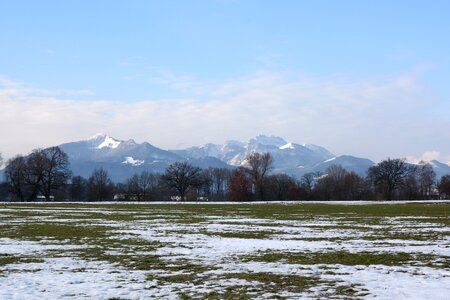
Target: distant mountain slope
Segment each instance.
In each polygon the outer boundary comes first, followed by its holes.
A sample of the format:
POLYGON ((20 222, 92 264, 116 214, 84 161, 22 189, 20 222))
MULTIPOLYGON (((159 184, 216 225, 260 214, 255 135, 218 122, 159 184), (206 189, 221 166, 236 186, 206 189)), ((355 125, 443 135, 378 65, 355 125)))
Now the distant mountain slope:
POLYGON ((350 172, 354 172, 360 175, 364 176, 369 168, 375 164, 374 162, 368 159, 362 158, 346 155, 341 156, 332 158, 324 161, 312 167, 310 171, 319 172, 324 172, 333 165, 339 165, 343 167, 350 172))
POLYGON ((437 177, 438 178, 439 178, 445 175, 450 174, 450 166, 447 164, 445 164, 436 160, 433 160, 429 163, 432 165, 437 177))
POLYGON ((135 173, 145 170, 153 172, 163 172, 168 165, 176 161, 183 160, 183 158, 169 151, 163 150, 152 145, 146 142, 139 144, 133 140, 121 141, 104 134, 99 134, 89 139, 81 141, 68 143, 60 145, 60 148, 68 154, 73 174, 87 177, 97 168, 102 168, 106 169, 114 181, 122 181, 130 177, 135 173))
POLYGON ((146 164, 163 160, 171 160, 173 161, 179 159, 179 156, 169 151, 163 150, 152 145, 146 142, 138 144, 132 139, 126 141, 118 140, 109 136, 104 134, 100 134, 86 140, 64 144, 60 145, 60 148, 67 153, 72 160, 84 160, 105 161, 109 162, 113 161, 118 162, 125 162, 125 157, 132 157, 133 159, 142 161, 146 164))

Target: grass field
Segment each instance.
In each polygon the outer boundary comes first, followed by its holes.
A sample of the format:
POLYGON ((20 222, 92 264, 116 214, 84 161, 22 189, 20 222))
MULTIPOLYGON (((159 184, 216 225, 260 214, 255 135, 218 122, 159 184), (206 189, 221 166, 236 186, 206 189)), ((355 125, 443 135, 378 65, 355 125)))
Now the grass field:
POLYGON ((378 297, 382 299, 447 299, 450 294, 450 204, 372 204, 360 205, 332 204, 279 203, 273 204, 0 204, 0 299, 50 299, 71 298, 126 299, 164 298, 173 299, 260 299, 309 298, 316 299, 367 298, 378 297))

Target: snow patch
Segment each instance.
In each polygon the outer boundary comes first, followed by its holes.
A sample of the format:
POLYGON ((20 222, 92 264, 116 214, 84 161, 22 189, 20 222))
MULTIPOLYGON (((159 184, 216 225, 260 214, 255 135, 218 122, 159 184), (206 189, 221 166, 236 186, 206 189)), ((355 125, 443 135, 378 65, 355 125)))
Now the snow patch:
POLYGON ((278 148, 282 150, 287 149, 293 149, 295 148, 293 144, 291 143, 292 142, 288 143, 278 148))
POLYGON ((141 165, 146 161, 142 160, 137 160, 136 158, 136 161, 133 157, 127 156, 129 157, 125 157, 125 160, 121 163, 124 164, 129 164, 133 166, 137 166, 141 165))
POLYGON ((333 158, 328 159, 323 162, 324 163, 330 162, 336 160, 337 157, 333 157, 333 158))
POLYGON ((154 288, 154 282, 145 280, 145 272, 135 270, 131 271, 105 262, 88 261, 70 257, 60 257, 56 258, 45 258, 45 263, 11 264, 0 268, 3 273, 9 275, 0 277, 0 299, 97 299, 124 298, 130 299, 157 298, 175 299, 176 294, 164 287, 154 288))

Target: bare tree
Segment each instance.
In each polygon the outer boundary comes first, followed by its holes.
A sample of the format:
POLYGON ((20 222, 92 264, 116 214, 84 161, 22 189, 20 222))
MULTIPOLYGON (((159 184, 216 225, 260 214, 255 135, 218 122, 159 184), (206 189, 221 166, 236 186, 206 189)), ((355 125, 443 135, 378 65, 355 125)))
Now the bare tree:
POLYGON ((26 199, 25 191, 27 183, 26 182, 26 177, 27 165, 25 157, 18 155, 8 161, 5 170, 5 177, 6 181, 10 186, 12 193, 17 200, 21 201, 25 201, 26 199))
POLYGON ((211 168, 210 171, 211 181, 212 187, 211 185, 213 195, 216 201, 217 200, 225 200, 228 189, 229 182, 230 180, 231 172, 229 169, 221 168, 211 168))
POLYGON ((264 202, 265 196, 265 181, 268 175, 272 168, 273 163, 273 159, 270 153, 266 153, 262 154, 255 152, 246 157, 244 166, 246 170, 250 176, 255 186, 256 192, 260 200, 264 202))
POLYGON ((315 191, 320 199, 329 200, 333 199, 338 200, 342 199, 344 179, 344 176, 348 173, 342 166, 338 165, 332 165, 327 169, 323 175, 318 178, 315 187, 315 191))
POLYGON ((344 199, 347 200, 362 200, 366 196, 369 194, 366 182, 364 178, 354 172, 348 172, 344 177, 344 188, 345 194, 344 199))
POLYGON ((89 178, 88 181, 88 196, 89 200, 94 201, 103 201, 111 199, 114 191, 114 187, 110 178, 106 170, 101 168, 95 170, 89 178))
POLYGON ((232 201, 248 201, 252 200, 251 186, 251 182, 248 177, 248 173, 241 167, 233 171, 231 175, 229 187, 229 199, 232 201))
POLYGON ((202 196, 203 200, 211 198, 212 192, 213 181, 211 168, 207 168, 209 169, 202 169, 200 174, 201 180, 200 178, 200 183, 196 188, 196 192, 197 196, 202 196))
POLYGON ((70 199, 73 201, 85 201, 87 198, 87 187, 88 183, 86 179, 80 176, 74 176, 71 181, 70 189, 69 191, 70 195, 70 199))
POLYGON ((311 172, 308 173, 304 174, 300 180, 300 184, 302 188, 303 188, 309 193, 311 193, 312 192, 316 181, 316 177, 320 177, 315 174, 311 172))
POLYGON ((127 180, 125 186, 126 198, 129 200, 134 200, 141 201, 142 197, 142 195, 139 182, 139 174, 135 174, 127 180))
POLYGON ((147 171, 143 171, 142 173, 133 175, 132 177, 128 179, 126 185, 126 189, 128 196, 138 201, 143 201, 150 200, 154 192, 158 185, 158 176, 147 171))
POLYGON ((150 200, 156 195, 154 195, 159 183, 159 177, 157 174, 146 172, 148 171, 143 171, 139 176, 139 185, 141 189, 142 194, 142 198, 144 201, 149 200, 150 200))
POLYGON ((26 159, 27 164, 26 167, 25 179, 30 191, 28 199, 31 201, 35 200, 39 193, 44 175, 44 171, 47 165, 46 158, 43 153, 42 149, 35 149, 26 159))
POLYGON ((441 196, 442 197, 446 197, 444 198, 450 199, 450 174, 449 174, 442 176, 438 184, 438 190, 441 196))
POLYGON ((42 171, 42 176, 40 184, 40 190, 42 194, 48 202, 51 199, 52 193, 59 189, 67 184, 67 181, 71 173, 69 169, 69 163, 67 154, 58 147, 51 147, 42 150, 42 155, 44 159, 44 168, 42 171))
POLYGON ((402 182, 399 188, 399 198, 403 199, 412 200, 420 198, 419 175, 419 167, 415 165, 407 165, 407 170, 402 182))
POLYGON ((327 180, 330 184, 332 198, 340 200, 345 199, 346 195, 345 186, 345 178, 348 174, 348 171, 340 165, 333 165, 328 168, 326 172, 328 175, 325 179, 326 182, 327 180))
POLYGON ((277 174, 268 177, 268 185, 270 188, 271 193, 271 197, 275 200, 286 200, 289 198, 291 190, 297 187, 297 184, 295 180, 290 176, 286 174, 277 174))
POLYGON ((396 190, 403 184, 405 179, 408 174, 408 168, 406 163, 404 159, 392 159, 388 158, 388 159, 381 162, 376 165, 369 168, 368 173, 368 177, 373 184, 377 189, 383 193, 384 197, 388 200, 392 200, 394 196, 396 190))
POLYGON ((171 190, 177 193, 181 198, 181 200, 185 200, 186 196, 189 191, 198 187, 202 183, 201 169, 193 166, 186 162, 175 162, 168 167, 165 172, 162 176, 161 179, 164 185, 165 185, 171 190))
POLYGON ((368 195, 368 188, 365 179, 354 172, 348 172, 346 169, 339 165, 333 165, 327 169, 324 175, 318 177, 314 191, 319 199, 328 200, 334 199, 335 200, 359 200, 368 195))
POLYGON ((419 175, 420 194, 422 199, 429 199, 432 193, 433 187, 435 186, 436 178, 436 174, 431 164, 423 162, 420 162, 419 164, 418 177, 419 175))

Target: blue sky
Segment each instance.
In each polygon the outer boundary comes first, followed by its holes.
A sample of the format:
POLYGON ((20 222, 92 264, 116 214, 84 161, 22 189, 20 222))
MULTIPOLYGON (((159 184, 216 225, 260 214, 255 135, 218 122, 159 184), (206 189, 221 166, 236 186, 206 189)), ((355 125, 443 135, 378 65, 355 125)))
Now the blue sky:
POLYGON ((450 1, 247 1, 219 0, 214 1, 5 1, 1 4, 0 31, 2 42, 0 49, 0 103, 3 107, 3 119, 14 123, 14 114, 21 110, 28 112, 13 131, 1 123, 0 134, 16 140, 9 145, 0 145, 0 151, 8 155, 74 139, 104 131, 119 138, 134 138, 151 142, 160 147, 171 148, 203 143, 207 141, 222 142, 227 139, 246 139, 257 133, 281 135, 290 140, 320 144, 339 154, 348 153, 378 160, 388 156, 420 158, 425 153, 436 153, 432 156, 450 162, 450 136, 443 128, 449 128, 450 96, 450 38, 450 1), (121 115, 117 108, 130 109, 130 115, 121 115), (251 110, 254 102, 255 111, 246 115, 239 108, 251 110), (248 122, 249 119, 268 119, 267 122, 248 122), (37 128, 47 132, 36 138, 37 128), (52 120, 54 113, 65 117, 52 120), (161 120, 178 120, 172 125, 161 120), (211 131, 194 129, 203 126, 211 131), (209 114, 208 120, 197 120, 209 114), (210 124, 222 121, 222 126, 210 124), (80 118, 71 120, 73 114, 80 118))

